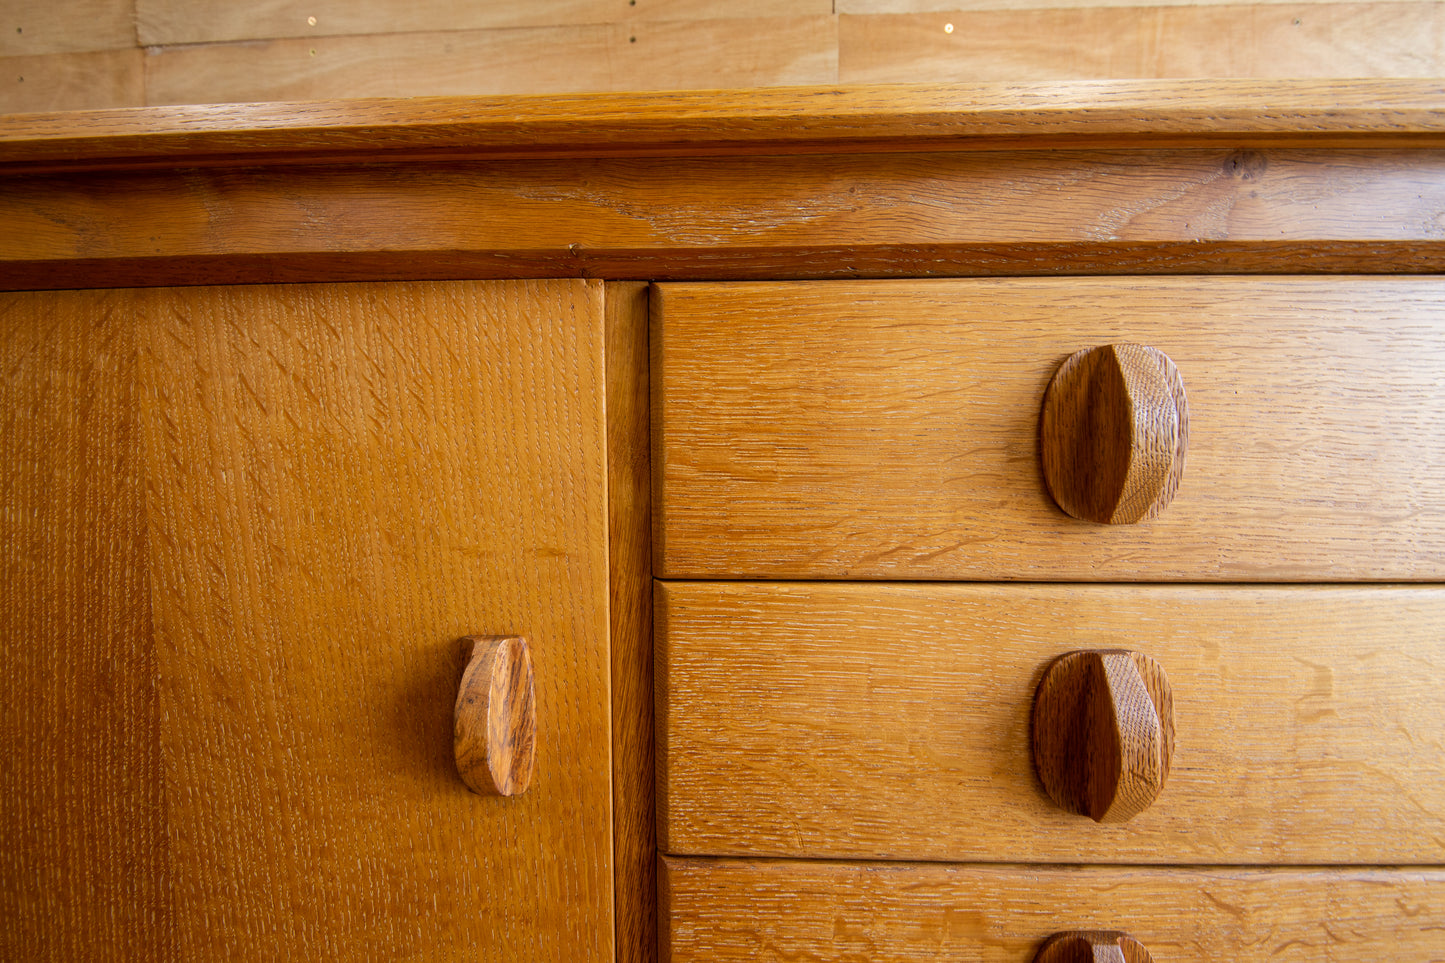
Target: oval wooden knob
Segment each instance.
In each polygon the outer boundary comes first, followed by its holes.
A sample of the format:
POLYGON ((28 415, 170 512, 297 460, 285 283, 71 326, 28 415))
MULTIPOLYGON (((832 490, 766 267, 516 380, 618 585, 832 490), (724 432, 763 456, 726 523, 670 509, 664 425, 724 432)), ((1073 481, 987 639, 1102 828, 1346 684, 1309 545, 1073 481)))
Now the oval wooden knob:
POLYGON ((514 796, 526 791, 531 782, 535 760, 535 705, 533 672, 528 645, 523 638, 512 636, 474 636, 462 640, 469 653, 454 709, 454 754, 459 775, 472 791, 486 795, 514 796))
POLYGON ((1035 963, 1153 963, 1152 956, 1142 944, 1121 931, 1068 931, 1055 934, 1047 939, 1034 958, 1035 963))
POLYGON ((1063 511, 1076 518, 1108 524, 1133 523, 1153 518, 1172 501, 1182 476, 1188 441, 1188 408, 1183 383, 1176 366, 1165 354, 1149 346, 1125 343, 1080 350, 1065 360, 1053 377, 1044 397, 1040 434, 1043 471, 1051 496, 1063 511))
POLYGON ((1168 777, 1175 737, 1171 688, 1162 667, 1148 656, 1124 650, 1086 650, 1065 654, 1050 665, 1039 685, 1033 706, 1032 731, 1034 765, 1047 793, 1060 807, 1103 823, 1124 822, 1148 807, 1160 793, 1168 777))

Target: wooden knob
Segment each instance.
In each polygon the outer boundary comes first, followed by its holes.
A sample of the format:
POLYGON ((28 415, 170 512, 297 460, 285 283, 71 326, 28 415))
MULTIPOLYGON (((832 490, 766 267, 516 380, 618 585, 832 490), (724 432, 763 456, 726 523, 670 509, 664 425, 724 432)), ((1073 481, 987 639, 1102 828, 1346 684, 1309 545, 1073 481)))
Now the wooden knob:
POLYGON ((535 759, 535 708, 533 671, 527 642, 518 636, 476 636, 463 639, 464 652, 470 650, 456 699, 454 719, 454 754, 459 775, 472 791, 486 795, 514 796, 526 791, 531 781, 535 759))
POLYGON ((1182 476, 1188 440, 1188 409, 1182 380, 1174 363, 1160 351, 1147 346, 1124 343, 1082 350, 1066 359, 1055 374, 1045 394, 1041 422, 1041 454, 1046 485, 1058 506, 1072 517, 1108 524, 1134 523, 1155 517, 1173 498, 1182 476))
POLYGON ((1033 709, 1032 734, 1034 764, 1047 793, 1060 807, 1103 823, 1124 822, 1148 807, 1163 789, 1169 770, 1175 738, 1171 689, 1162 667, 1147 655, 1123 650, 1088 650, 1069 653, 1052 662, 1037 690, 1033 709))
POLYGON ((1137 941, 1121 931, 1069 931, 1056 934, 1048 938, 1035 956, 1035 963, 1153 963, 1152 955, 1137 941))

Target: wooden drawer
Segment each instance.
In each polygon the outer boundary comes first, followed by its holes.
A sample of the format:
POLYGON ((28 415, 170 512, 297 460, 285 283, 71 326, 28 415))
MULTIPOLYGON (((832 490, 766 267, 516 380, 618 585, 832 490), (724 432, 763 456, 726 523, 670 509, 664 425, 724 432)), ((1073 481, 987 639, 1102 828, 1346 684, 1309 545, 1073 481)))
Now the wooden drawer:
POLYGON ((1366 871, 957 866, 664 859, 659 883, 663 954, 674 963, 771 960, 848 961, 984 961, 988 963, 1027 963, 1047 935, 1069 929, 1122 929, 1136 938, 1160 961, 1350 961, 1375 958, 1403 961, 1437 961, 1445 957, 1445 871, 1366 871))
POLYGON ((660 849, 670 854, 943 860, 1203 864, 1424 864, 1445 862, 1445 763, 1440 722, 1445 716, 1445 589, 1435 587, 927 585, 848 583, 663 583, 657 590, 660 849), (1158 660, 1172 683, 1177 737, 1168 783, 1152 806, 1122 825, 1101 825, 1057 808, 1039 786, 1031 760, 1029 727, 1033 695, 1046 665, 1062 652, 1095 647, 1133 648, 1158 660))
POLYGON ((1186 277, 659 285, 654 292, 655 565, 668 577, 1265 581, 1427 580, 1445 577, 1445 283, 1439 279, 1186 277), (1152 344, 1176 361, 1190 397, 1189 449, 1180 494, 1158 519, 1144 524, 1105 526, 1071 519, 1055 507, 1043 486, 1037 454, 1041 397, 1060 361, 1080 348, 1120 341, 1152 344))

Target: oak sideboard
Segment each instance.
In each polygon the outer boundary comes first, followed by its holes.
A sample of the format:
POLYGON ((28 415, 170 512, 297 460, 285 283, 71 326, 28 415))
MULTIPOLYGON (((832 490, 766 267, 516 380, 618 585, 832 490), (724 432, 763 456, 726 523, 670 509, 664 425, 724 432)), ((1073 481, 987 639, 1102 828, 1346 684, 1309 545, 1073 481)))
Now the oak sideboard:
POLYGON ((52 960, 989 960, 1445 960, 1445 88, 1425 82, 1196 82, 899 87, 205 106, 0 117, 0 958, 52 960), (458 685, 477 636, 525 639, 535 686, 531 783, 513 795, 473 791, 457 772, 458 685), (1062 486, 1106 470, 1046 466, 1063 449, 1116 466, 1120 494, 1096 521, 1072 516, 1062 486), (1056 432, 1044 402, 1085 354, 1104 371, 1056 432), (1122 398, 1118 450, 1100 397, 1122 398))

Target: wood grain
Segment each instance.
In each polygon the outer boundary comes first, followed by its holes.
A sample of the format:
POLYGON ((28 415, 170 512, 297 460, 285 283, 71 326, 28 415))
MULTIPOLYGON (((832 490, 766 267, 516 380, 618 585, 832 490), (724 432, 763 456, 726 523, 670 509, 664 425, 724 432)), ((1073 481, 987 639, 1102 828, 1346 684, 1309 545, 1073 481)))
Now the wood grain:
POLYGON ((312 163, 319 157, 359 155, 369 160, 415 152, 461 151, 477 157, 500 153, 574 156, 722 151, 762 153, 876 150, 996 150, 1003 144, 1057 145, 1061 137, 1076 147, 1103 143, 1164 146, 1264 147, 1281 143, 1389 147, 1440 144, 1445 130, 1445 100, 1437 84, 1415 81, 1152 81, 922 85, 518 96, 487 99, 428 97, 399 100, 350 100, 322 103, 205 105, 0 117, 0 162, 7 164, 62 162, 71 170, 84 164, 169 163, 182 156, 191 164, 312 163))
POLYGON ((468 653, 454 709, 454 754, 459 775, 471 790, 486 795, 515 796, 528 790, 535 768, 536 748, 535 683, 529 649, 524 638, 513 636, 482 636, 463 639, 463 650, 468 653))
POLYGON ((143 54, 139 49, 6 57, 0 59, 0 114, 27 112, 87 110, 109 108, 137 108, 145 104, 143 54))
POLYGON ((658 597, 660 848, 674 854, 955 860, 1201 864, 1314 863, 1441 863, 1445 853, 1445 759, 1438 720, 1445 710, 1437 680, 1445 651, 1445 590, 1434 587, 1213 587, 660 582, 658 597), (1063 652, 1084 648, 1128 648, 1151 656, 1168 672, 1178 735, 1166 789, 1153 806, 1121 825, 1100 825, 1060 810, 1045 794, 1031 766, 1029 722, 1034 693, 1046 665, 1063 652))
POLYGON ((161 782, 160 711, 152 631, 136 337, 123 293, 71 292, 43 295, 17 294, 0 298, 0 693, 0 958, 44 960, 172 960, 172 875, 161 782))
POLYGON ((838 79, 846 84, 997 82, 1139 78, 1226 78, 1427 77, 1441 74, 1445 64, 1435 39, 1445 24, 1440 4, 1409 1, 1394 3, 1267 3, 1262 5, 1116 6, 1059 7, 1051 2, 1039 8, 894 15, 840 16, 838 32, 838 79))
POLYGON ((0 287, 172 282, 577 275, 624 278, 906 275, 1104 271, 1115 273, 1195 272, 1445 271, 1445 153, 1430 151, 1061 151, 645 159, 519 161, 408 166, 290 167, 275 171, 196 170, 0 180, 0 218, 14 229, 0 234, 0 287))
POLYGON ((1153 963, 1152 956, 1145 947, 1128 935, 1119 931, 1094 931, 1076 930, 1056 934, 1047 939, 1034 958, 1034 963, 1153 963))
POLYGON ((607 24, 281 40, 231 44, 165 47, 146 59, 147 99, 151 105, 409 96, 530 94, 553 92, 658 90, 831 83, 837 80, 836 20, 829 16, 607 24))
POLYGON ((1445 365, 1445 286, 1429 279, 1157 278, 696 285, 661 285, 654 300, 655 568, 664 577, 1287 581, 1437 579, 1445 572, 1445 388, 1435 373, 1445 365), (1041 397, 1056 366, 1078 348, 1113 340, 1149 343, 1175 360, 1191 397, 1189 467, 1176 499, 1158 518, 1141 525, 1101 526, 1068 518, 1049 499, 1039 470, 1037 419, 1041 397))
MULTIPOLYGON (((1225 5, 1241 7, 1255 7, 1269 4, 1282 3, 1300 6, 1328 6, 1333 0, 1254 0, 1247 5, 1235 0, 1108 0, 1107 5, 1094 0, 835 0, 834 6, 837 13, 858 15, 881 14, 951 13, 986 10, 1039 9, 1063 7, 1093 7, 1100 6, 1119 7, 1138 6, 1151 7, 1225 5)), ((1430 3, 1436 0, 1404 0, 1408 2, 1430 3)))
POLYGON ((612 666, 613 781, 612 792, 616 899, 615 920, 618 963, 649 963, 656 959, 657 939, 655 876, 656 854, 651 545, 648 344, 648 291, 645 283, 615 282, 606 284, 607 430, 611 644, 612 666))
POLYGON ((1166 355, 1150 347, 1131 343, 1081 349, 1065 360, 1055 372, 1045 392, 1040 419, 1040 460, 1045 482, 1053 501, 1070 516, 1104 524, 1131 524, 1155 518, 1174 498, 1182 479, 1188 448, 1188 397, 1176 366, 1166 355))
POLYGON ((256 945, 281 958, 475 959, 480 956, 601 961, 613 957, 602 286, 596 282, 322 285, 135 292, 132 315, 143 332, 145 447, 164 767, 178 956, 206 960, 256 945), (458 780, 451 750, 457 638, 478 631, 525 635, 535 663, 539 753, 533 788, 517 798, 477 797, 458 780))
POLYGON ((1018 867, 760 862, 688 859, 665 859, 667 960, 680 963, 768 959, 928 961, 963 960, 1004 963, 1028 960, 1050 934, 1066 928, 1125 928, 1160 960, 1236 960, 1242 963, 1351 963, 1387 946, 1392 959, 1435 960, 1440 952, 1440 920, 1445 917, 1445 874, 1438 870, 1292 870, 1018 867))
POLYGON ((1172 691, 1162 665, 1145 654, 1121 649, 1093 650, 1069 652, 1050 663, 1035 693, 1030 724, 1032 754, 1035 770, 1045 791, 1061 808, 1104 823, 1124 822, 1150 806, 1163 789, 1171 766, 1175 737, 1172 691))
POLYGON ((130 49, 136 47, 136 34, 133 21, 134 0, 60 0, 50 3, 8 2, 0 9, 0 57, 43 55, 76 52, 130 49))
POLYGON ((825 15, 833 13, 831 0, 736 0, 723 6, 707 0, 644 0, 640 3, 622 3, 615 0, 531 0, 524 4, 469 3, 458 0, 426 0, 359 4, 338 0, 257 0, 242 7, 206 3, 201 0, 136 0, 137 32, 145 45, 344 35, 467 30, 629 22, 767 18, 775 16, 825 15))

